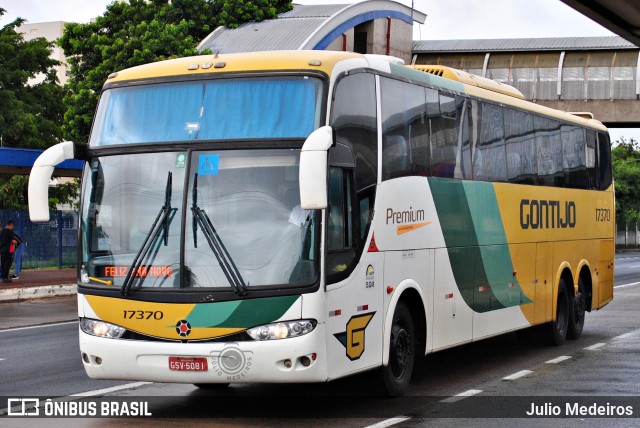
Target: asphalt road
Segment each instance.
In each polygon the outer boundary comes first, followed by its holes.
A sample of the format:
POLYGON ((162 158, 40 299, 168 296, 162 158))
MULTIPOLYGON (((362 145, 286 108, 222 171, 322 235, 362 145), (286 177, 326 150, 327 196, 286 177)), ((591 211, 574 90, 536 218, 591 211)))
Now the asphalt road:
MULTIPOLYGON (((0 396, 58 396, 86 392, 90 394, 107 395, 113 399, 132 397, 150 401, 154 416, 134 420, 136 425, 150 426, 159 424, 178 426, 210 425, 215 417, 216 426, 352 426, 363 427, 378 423, 403 427, 425 426, 513 426, 516 417, 519 425, 538 427, 553 424, 561 426, 637 426, 640 411, 640 310, 640 253, 628 253, 617 256, 614 300, 602 310, 587 314, 583 336, 560 347, 549 347, 535 341, 522 344, 513 333, 429 355, 419 367, 407 396, 399 399, 381 399, 374 396, 371 375, 359 376, 321 385, 233 385, 224 391, 203 391, 191 385, 131 384, 87 379, 82 368, 77 341, 77 323, 70 323, 0 331, 0 396), (577 417, 559 420, 527 417, 532 404, 551 409, 558 401, 564 412, 566 403, 610 405, 631 405, 636 419, 588 419, 577 417)), ((127 422, 111 419, 73 420, 47 419, 47 426, 112 426, 127 422)), ((25 426, 25 420, 12 418, 0 420, 2 426, 25 426)))

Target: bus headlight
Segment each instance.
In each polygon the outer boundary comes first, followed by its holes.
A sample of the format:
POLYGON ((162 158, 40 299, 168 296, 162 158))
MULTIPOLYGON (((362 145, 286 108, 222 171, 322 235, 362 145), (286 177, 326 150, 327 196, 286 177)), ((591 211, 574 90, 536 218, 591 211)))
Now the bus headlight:
POLYGON ((247 330, 247 334, 255 340, 270 340, 290 338, 304 335, 309 333, 314 330, 317 324, 317 320, 299 320, 295 321, 288 321, 275 323, 254 327, 247 330))
POLYGON ((119 338, 123 336, 126 331, 126 329, 122 327, 102 321, 95 320, 84 318, 82 318, 80 322, 80 326, 83 332, 92 335, 100 337, 111 338, 119 338))

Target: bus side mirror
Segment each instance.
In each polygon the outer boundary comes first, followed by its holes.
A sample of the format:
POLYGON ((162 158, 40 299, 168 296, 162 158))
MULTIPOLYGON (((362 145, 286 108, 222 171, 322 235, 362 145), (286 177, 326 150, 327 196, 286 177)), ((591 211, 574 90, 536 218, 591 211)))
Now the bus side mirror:
POLYGON ((328 207, 327 186, 328 150, 333 144, 333 129, 329 126, 324 126, 312 132, 306 140, 301 150, 299 174, 300 194, 301 208, 307 210, 323 209, 328 207))
POLYGON ((53 146, 44 151, 35 161, 29 177, 28 190, 28 202, 30 219, 35 222, 42 221, 49 221, 49 210, 48 197, 49 183, 56 165, 66 160, 75 159, 75 150, 73 142, 67 141, 53 146))

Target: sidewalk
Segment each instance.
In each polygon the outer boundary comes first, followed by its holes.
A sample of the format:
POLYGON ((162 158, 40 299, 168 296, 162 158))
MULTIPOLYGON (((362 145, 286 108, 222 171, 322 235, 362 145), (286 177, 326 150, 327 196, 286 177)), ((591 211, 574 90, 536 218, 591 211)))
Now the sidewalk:
POLYGON ((20 275, 19 279, 15 279, 10 283, 0 283, 0 303, 10 301, 33 299, 37 299, 47 297, 71 295, 76 293, 76 268, 69 268, 65 269, 33 269, 23 270, 20 275))

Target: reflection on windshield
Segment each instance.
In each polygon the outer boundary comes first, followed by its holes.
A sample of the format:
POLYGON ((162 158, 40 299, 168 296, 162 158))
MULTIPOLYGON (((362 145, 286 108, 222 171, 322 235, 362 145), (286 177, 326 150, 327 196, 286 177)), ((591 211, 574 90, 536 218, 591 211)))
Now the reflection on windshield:
POLYGON ((298 178, 299 150, 280 149, 276 150, 250 150, 154 153, 123 156, 110 156, 92 160, 87 165, 82 213, 83 275, 91 285, 109 287, 132 286, 131 290, 156 288, 191 289, 195 287, 244 290, 245 285, 248 292, 257 287, 270 286, 283 287, 309 285, 317 278, 316 267, 315 214, 300 208, 298 178), (214 251, 209 243, 214 233, 224 250, 214 251), (182 231, 182 207, 188 202, 186 220, 182 231), (202 212, 197 216, 193 215, 193 206, 202 212), (229 272, 233 273, 235 279, 228 279, 229 272), (184 195, 185 183, 189 192, 184 195))
POLYGON ((84 194, 82 223, 83 265, 90 283, 102 284, 106 282, 113 286, 122 287, 126 282, 143 284, 147 287, 179 287, 180 282, 179 275, 180 226, 179 221, 171 221, 180 216, 180 208, 171 207, 172 201, 179 201, 173 205, 181 206, 182 201, 185 169, 179 161, 180 157, 185 158, 187 154, 182 153, 159 153, 131 156, 115 156, 92 160, 86 168, 85 177, 89 178, 84 194))
POLYGON ((142 245, 135 256, 131 265, 128 270, 127 275, 121 288, 122 295, 126 296, 133 283, 134 278, 138 278, 138 286, 142 286, 147 275, 136 275, 137 272, 148 272, 149 268, 153 266, 161 242, 164 242, 164 246, 168 246, 169 227, 175 215, 177 209, 171 207, 171 198, 172 174, 170 170, 167 175, 167 183, 165 191, 165 203, 161 208, 149 231, 146 236, 142 245))
POLYGON ((196 173, 193 181, 192 196, 193 204, 191 209, 193 214, 192 223, 194 248, 197 248, 198 224, 202 229, 202 231, 209 246, 216 258, 225 276, 236 293, 240 296, 246 295, 246 285, 238 269, 230 255, 207 214, 198 205, 197 199, 198 177, 198 173, 196 173))
MULTIPOLYGON (((192 154, 189 189, 194 192, 196 175, 198 180, 197 191, 198 206, 210 219, 242 278, 250 291, 254 286, 286 284, 302 284, 312 282, 315 276, 314 267, 313 216, 300 208, 298 178, 299 151, 289 150, 253 150, 247 151, 196 152, 192 154)), ((195 228, 193 217, 187 230, 185 263, 191 274, 190 278, 197 287, 209 282, 213 287, 232 286, 211 247, 193 244, 206 239, 203 227, 195 228)))

